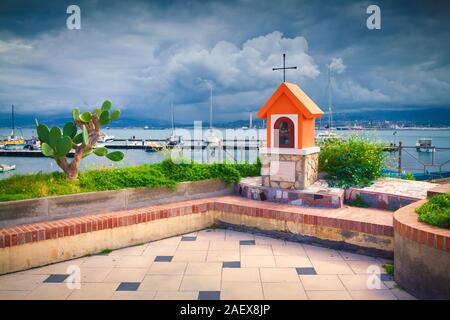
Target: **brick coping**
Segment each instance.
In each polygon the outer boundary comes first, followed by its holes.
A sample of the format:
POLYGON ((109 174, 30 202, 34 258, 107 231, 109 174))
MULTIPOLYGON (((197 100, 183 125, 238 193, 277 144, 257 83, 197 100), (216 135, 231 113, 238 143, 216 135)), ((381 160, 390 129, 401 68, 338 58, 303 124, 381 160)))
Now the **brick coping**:
POLYGON ((394 232, 402 237, 439 250, 450 252, 450 230, 437 227, 418 221, 418 215, 415 210, 428 200, 422 200, 413 203, 396 211, 394 214, 394 232))
POLYGON ((10 247, 28 243, 66 237, 100 230, 109 229, 174 217, 212 211, 223 211, 257 217, 287 221, 313 225, 326 226, 352 231, 356 231, 374 235, 393 236, 392 213, 381 210, 349 207, 336 209, 303 208, 294 206, 250 200, 235 196, 224 196, 185 201, 142 208, 112 212, 108 213, 22 225, 0 229, 0 248, 10 247))

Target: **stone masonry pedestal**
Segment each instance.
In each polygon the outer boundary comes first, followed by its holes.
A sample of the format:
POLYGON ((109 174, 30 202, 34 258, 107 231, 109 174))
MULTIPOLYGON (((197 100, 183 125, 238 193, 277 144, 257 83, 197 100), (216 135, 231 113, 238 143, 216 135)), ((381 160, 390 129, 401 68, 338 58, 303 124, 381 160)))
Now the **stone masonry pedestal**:
POLYGON ((297 149, 269 148, 261 151, 261 161, 262 165, 261 172, 263 186, 278 188, 304 190, 317 181, 318 171, 318 159, 320 147, 311 147, 309 148, 297 149))

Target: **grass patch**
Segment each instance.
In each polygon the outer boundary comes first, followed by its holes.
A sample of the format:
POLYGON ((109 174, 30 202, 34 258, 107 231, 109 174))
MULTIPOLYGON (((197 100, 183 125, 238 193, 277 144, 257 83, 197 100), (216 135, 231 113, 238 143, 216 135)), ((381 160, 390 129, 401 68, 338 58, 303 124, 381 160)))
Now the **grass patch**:
POLYGON ((113 250, 109 248, 106 248, 104 249, 99 253, 104 254, 108 254, 112 252, 113 250))
POLYGON ((450 229, 450 193, 438 195, 433 197, 417 209, 416 210, 419 216, 418 220, 429 224, 435 226, 447 229, 450 229))
POLYGON ((394 264, 392 263, 387 263, 383 265, 384 271, 385 269, 386 274, 393 276, 394 274, 394 264))
POLYGON ((223 163, 201 164, 192 162, 176 163, 168 159, 159 163, 112 169, 108 168, 84 171, 80 173, 78 179, 74 181, 66 180, 64 173, 56 172, 46 174, 42 173, 23 175, 15 175, 9 178, 0 180, 0 201, 9 201, 79 193, 122 189, 126 188, 157 187, 175 187, 178 182, 195 181, 210 179, 220 179, 228 183, 238 182, 243 177, 259 175, 261 166, 259 159, 253 164, 239 164, 223 163))

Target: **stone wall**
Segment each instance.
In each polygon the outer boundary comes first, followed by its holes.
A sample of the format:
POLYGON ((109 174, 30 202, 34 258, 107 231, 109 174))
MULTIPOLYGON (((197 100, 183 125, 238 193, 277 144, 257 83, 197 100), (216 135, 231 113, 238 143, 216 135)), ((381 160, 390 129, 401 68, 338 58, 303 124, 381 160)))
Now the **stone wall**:
POLYGON ((269 153, 261 155, 262 169, 261 168, 262 182, 263 186, 277 188, 302 190, 307 188, 315 182, 316 182, 318 174, 318 162, 319 152, 304 155, 294 154, 281 154, 269 153))

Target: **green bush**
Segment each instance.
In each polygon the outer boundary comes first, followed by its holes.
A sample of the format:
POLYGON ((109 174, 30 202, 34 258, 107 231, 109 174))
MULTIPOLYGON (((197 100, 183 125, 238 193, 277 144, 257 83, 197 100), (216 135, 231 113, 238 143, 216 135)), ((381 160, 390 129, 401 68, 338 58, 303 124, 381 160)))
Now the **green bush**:
POLYGON ((429 224, 443 228, 450 229, 450 193, 439 195, 433 197, 421 206, 415 210, 419 215, 418 220, 429 224))
POLYGON ((211 179, 221 179, 228 183, 238 182, 242 177, 259 175, 261 165, 259 161, 254 164, 237 163, 239 164, 224 163, 200 164, 194 162, 176 163, 169 159, 160 163, 135 166, 115 169, 107 168, 88 170, 80 173, 77 180, 68 180, 63 173, 57 172, 46 174, 41 173, 25 175, 16 175, 0 181, 0 201, 9 201, 86 192, 113 190, 128 188, 151 187, 174 187, 178 182, 211 179))
POLYGON ((408 172, 404 174, 402 178, 402 179, 407 180, 412 180, 412 181, 416 180, 416 179, 413 173, 410 173, 408 172))
POLYGON ((333 139, 325 140, 321 145, 321 151, 319 155, 319 170, 325 173, 330 186, 337 186, 346 188, 351 187, 363 187, 371 184, 376 179, 381 176, 381 172, 385 158, 385 154, 381 143, 373 142, 363 137, 352 135, 345 141, 338 139, 333 139))

